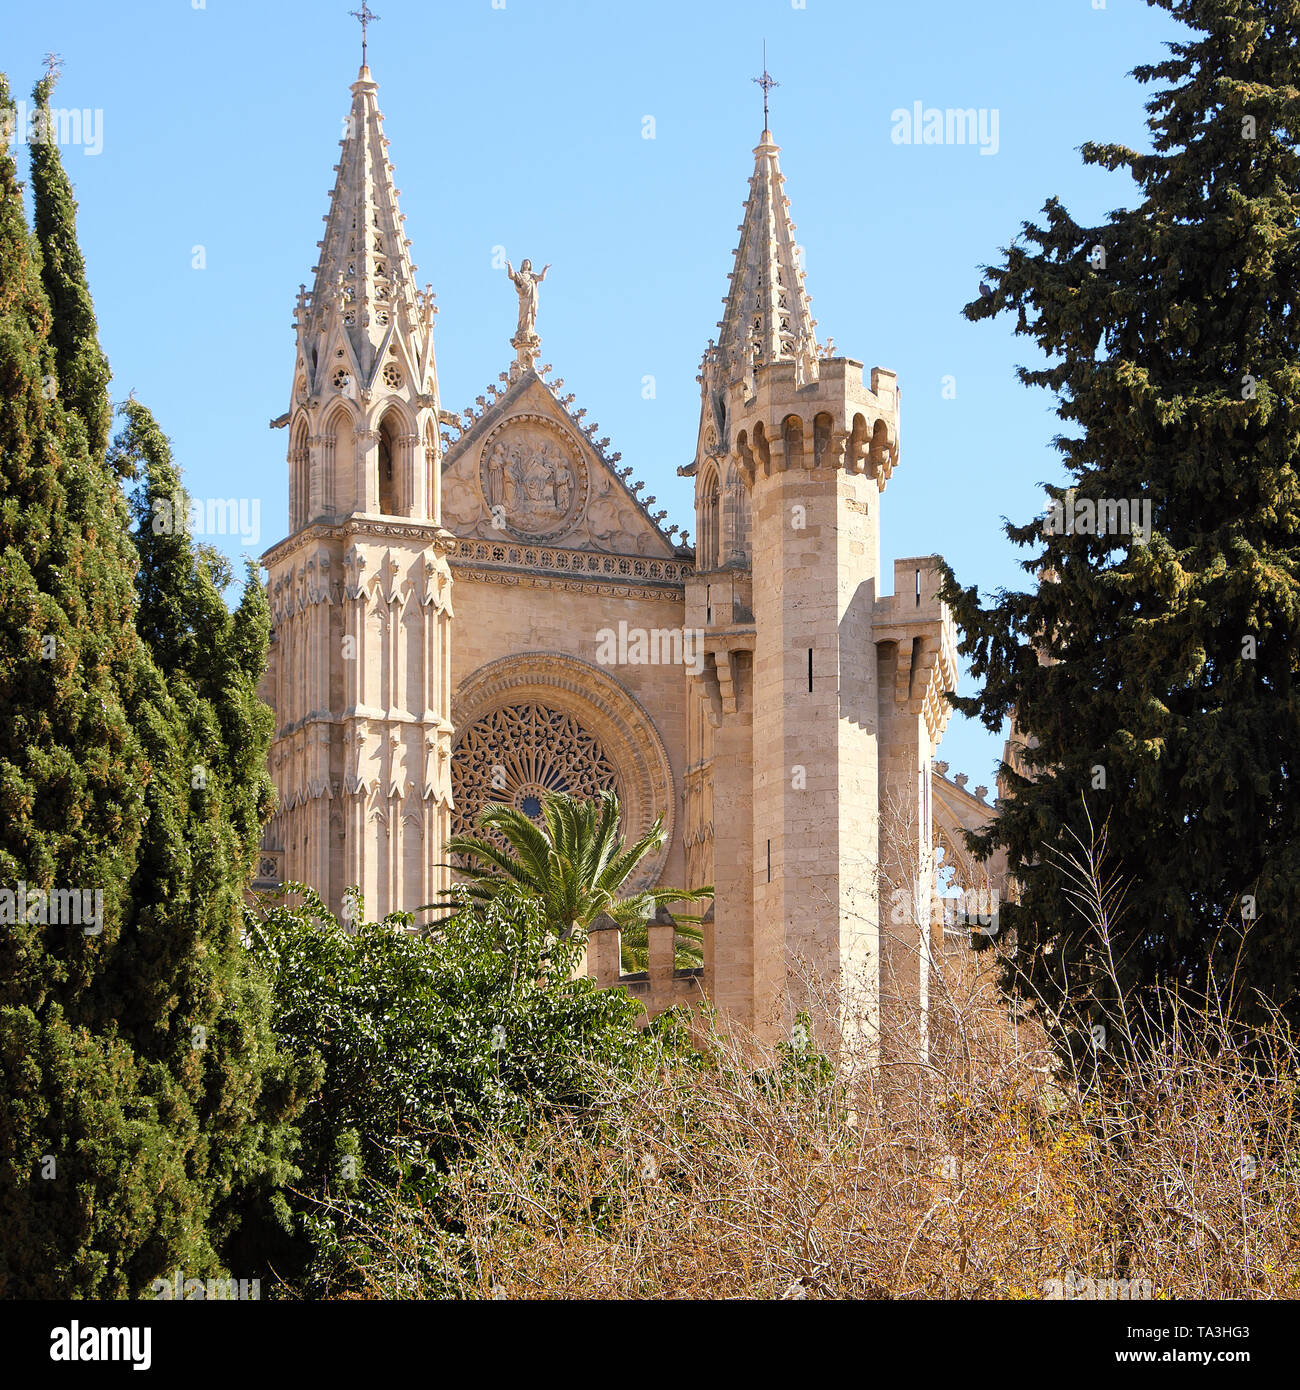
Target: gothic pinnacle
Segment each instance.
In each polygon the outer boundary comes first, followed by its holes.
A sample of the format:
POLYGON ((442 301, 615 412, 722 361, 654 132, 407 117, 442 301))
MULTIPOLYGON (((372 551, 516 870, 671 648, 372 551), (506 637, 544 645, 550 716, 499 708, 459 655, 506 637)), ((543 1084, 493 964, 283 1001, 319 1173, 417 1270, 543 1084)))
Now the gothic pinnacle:
MULTIPOLYGON (((430 289, 419 291, 405 236, 377 101, 377 87, 364 64, 361 75, 352 85, 352 102, 347 118, 307 313, 298 315, 303 359, 310 361, 323 348, 322 363, 336 359, 334 346, 346 339, 359 374, 358 386, 366 386, 382 352, 387 363, 391 346, 404 345, 407 377, 426 370, 432 379, 432 353, 427 351, 435 310, 430 289)), ((365 24, 377 18, 365 4, 356 16, 365 24)), ((428 381, 413 381, 416 391, 423 391, 428 381)))
POLYGON ((765 124, 762 140, 754 151, 755 163, 728 292, 717 347, 717 358, 725 380, 736 380, 755 368, 779 361, 815 362, 817 347, 812 316, 778 158, 778 148, 765 124))

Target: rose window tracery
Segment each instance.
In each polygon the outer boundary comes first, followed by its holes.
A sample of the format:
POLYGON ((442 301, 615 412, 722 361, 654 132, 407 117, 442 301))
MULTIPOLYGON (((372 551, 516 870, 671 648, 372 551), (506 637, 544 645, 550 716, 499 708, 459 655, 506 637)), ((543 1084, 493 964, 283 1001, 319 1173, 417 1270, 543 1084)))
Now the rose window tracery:
POLYGON ((586 800, 607 789, 618 791, 618 772, 602 744, 569 712, 531 701, 497 708, 477 719, 463 731, 452 752, 452 782, 455 808, 452 814, 452 834, 477 834, 476 818, 485 804, 503 803, 515 806, 534 819, 539 819, 543 794, 556 791, 586 800))

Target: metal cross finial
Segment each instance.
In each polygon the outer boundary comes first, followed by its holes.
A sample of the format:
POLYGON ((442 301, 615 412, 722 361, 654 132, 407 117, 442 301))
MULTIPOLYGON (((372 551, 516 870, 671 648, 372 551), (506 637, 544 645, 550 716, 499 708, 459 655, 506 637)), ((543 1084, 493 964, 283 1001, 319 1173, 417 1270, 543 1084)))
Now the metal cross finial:
POLYGON ((63 65, 63 60, 61 56, 52 52, 47 52, 44 59, 44 64, 47 75, 50 79, 56 80, 63 65))
POLYGON ((766 68, 765 40, 763 46, 763 71, 761 77, 751 79, 760 86, 763 92, 764 114, 764 130, 769 130, 769 94, 771 89, 780 85, 768 72, 766 68))
POLYGON ((349 14, 360 22, 362 31, 362 67, 367 66, 367 34, 368 24, 373 21, 377 21, 380 17, 369 9, 367 0, 362 0, 361 9, 350 11, 349 14))

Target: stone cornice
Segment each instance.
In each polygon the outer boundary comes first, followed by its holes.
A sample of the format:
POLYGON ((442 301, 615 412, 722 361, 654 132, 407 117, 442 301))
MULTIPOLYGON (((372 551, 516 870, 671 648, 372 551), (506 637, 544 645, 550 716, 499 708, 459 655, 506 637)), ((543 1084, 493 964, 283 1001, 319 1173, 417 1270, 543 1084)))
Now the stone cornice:
POLYGON ((663 600, 685 602, 685 580, 693 570, 689 562, 674 559, 612 555, 511 542, 494 542, 461 539, 450 553, 453 576, 464 575, 484 582, 595 593, 604 596, 663 600))
POLYGON ((261 565, 268 569, 286 559, 298 549, 313 543, 329 540, 345 541, 360 537, 372 539, 395 539, 420 542, 427 548, 442 554, 451 554, 457 543, 453 533, 431 522, 391 517, 354 516, 337 522, 317 521, 301 529, 264 552, 260 560, 261 565))
POLYGON ((640 588, 633 586, 565 579, 559 576, 516 571, 503 571, 469 567, 459 576, 464 580, 518 587, 548 589, 583 593, 602 597, 684 603, 682 593, 664 588, 640 588))

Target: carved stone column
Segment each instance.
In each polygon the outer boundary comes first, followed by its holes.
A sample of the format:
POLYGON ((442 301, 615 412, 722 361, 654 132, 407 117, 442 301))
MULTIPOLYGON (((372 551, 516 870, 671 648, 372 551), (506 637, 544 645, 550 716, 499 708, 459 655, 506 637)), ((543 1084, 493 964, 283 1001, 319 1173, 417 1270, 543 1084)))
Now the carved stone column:
POLYGON ((425 493, 424 460, 418 433, 398 436, 400 485, 398 499, 399 514, 407 517, 418 518, 423 515, 425 493))
POLYGON ((423 454, 425 483, 426 513, 428 519, 436 524, 441 525, 441 500, 442 496, 441 455, 437 435, 437 423, 435 419, 426 433, 426 441, 423 447, 423 454))
POLYGON ((345 711, 359 709, 366 704, 366 596, 364 590, 364 557, 354 548, 349 550, 345 558, 345 639, 343 683, 345 711))
POLYGON ((332 477, 334 462, 334 440, 332 435, 318 435, 310 436, 308 443, 309 457, 308 514, 304 520, 304 524, 330 511, 332 499, 327 500, 328 480, 332 477))
POLYGON ((311 452, 309 447, 301 445, 290 449, 288 456, 290 477, 290 512, 289 525, 291 534, 306 525, 310 517, 310 480, 311 452))
POLYGON ((377 430, 357 430, 354 437, 357 485, 355 491, 358 508, 371 516, 379 513, 378 447, 380 436, 377 430))

